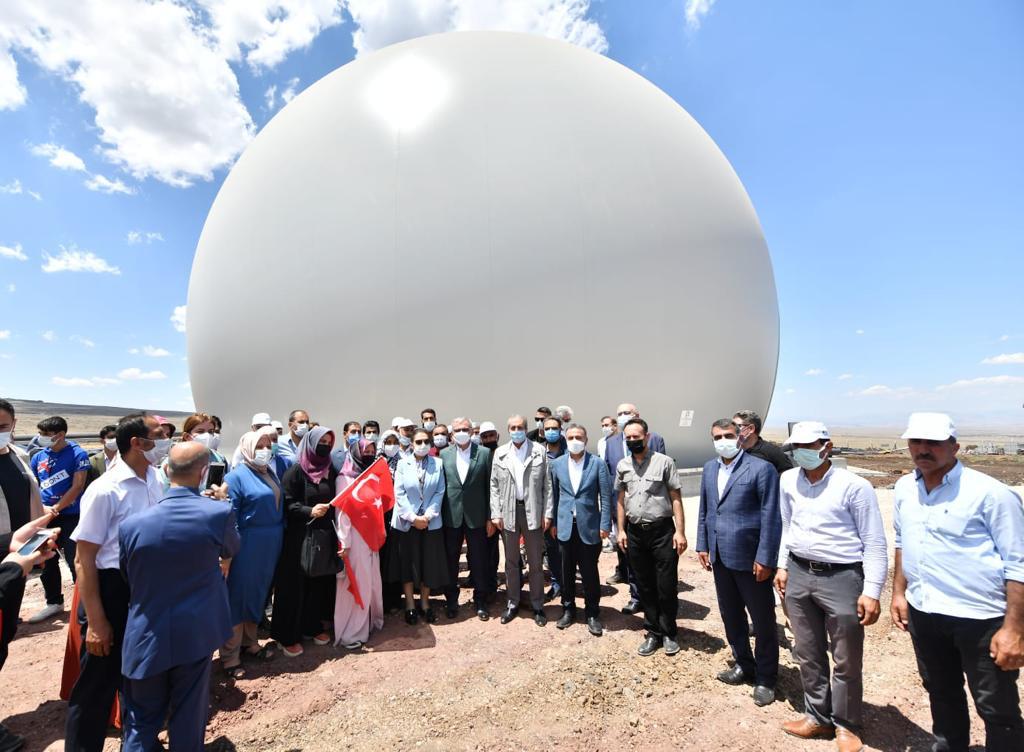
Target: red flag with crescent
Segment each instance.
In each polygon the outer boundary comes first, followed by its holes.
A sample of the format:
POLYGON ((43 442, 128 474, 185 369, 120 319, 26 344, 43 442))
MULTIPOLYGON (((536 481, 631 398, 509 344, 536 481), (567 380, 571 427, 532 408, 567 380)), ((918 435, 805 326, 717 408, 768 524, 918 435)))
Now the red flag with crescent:
MULTIPOLYGON (((379 458, 332 500, 331 505, 345 513, 351 521, 353 527, 371 550, 377 552, 383 545, 386 538, 385 513, 394 507, 394 488, 388 465, 384 458, 379 458)), ((354 570, 345 556, 345 568, 349 583, 349 589, 359 607, 364 607, 354 570)))

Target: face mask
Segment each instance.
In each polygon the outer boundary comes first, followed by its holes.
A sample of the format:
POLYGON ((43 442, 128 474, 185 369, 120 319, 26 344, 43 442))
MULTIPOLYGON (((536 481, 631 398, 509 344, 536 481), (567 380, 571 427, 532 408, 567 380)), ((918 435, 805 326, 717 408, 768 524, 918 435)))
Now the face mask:
POLYGON ((0 449, 4 449, 10 444, 12 436, 12 432, 2 432, 0 435, 0 449))
POLYGON ((150 464, 155 466, 160 464, 167 455, 172 443, 170 439, 158 439, 153 441, 155 445, 153 448, 144 452, 144 456, 150 464))
POLYGON ((52 447, 54 441, 54 437, 39 435, 37 437, 37 445, 44 449, 52 447))
POLYGON ((411 443, 411 438, 400 434, 398 438, 399 438, 399 442, 402 447, 408 447, 411 443))
POLYGON ((272 456, 275 457, 279 455, 280 449, 279 444, 276 442, 272 443, 270 448, 272 456))
POLYGON ((436 426, 436 421, 427 421, 423 423, 423 428, 428 431, 432 431, 436 426))
POLYGON ((346 438, 348 444, 351 445, 357 444, 360 438, 360 433, 349 433, 346 438))
POLYGON ((105 449, 112 452, 117 451, 117 444, 116 439, 106 439, 104 442, 105 449))
POLYGON ((321 458, 330 456, 332 448, 330 445, 324 444, 318 444, 315 449, 315 454, 321 458))
POLYGON ((464 446, 470 441, 471 437, 470 433, 467 431, 455 431, 454 436, 455 442, 460 446, 464 446))
POLYGON ((825 461, 826 457, 819 456, 822 449, 815 449, 799 448, 794 450, 793 455, 794 459, 800 467, 806 470, 814 470, 821 466, 825 461))
POLYGON ((613 430, 611 426, 602 426, 601 430, 602 434, 605 438, 613 434, 613 430))
POLYGON ((646 447, 646 443, 644 439, 635 439, 631 440, 627 440, 626 443, 627 449, 633 454, 638 454, 644 452, 646 447))
POLYGON ((535 426, 537 430, 543 430, 543 419, 535 419, 535 426))
POLYGON ((481 441, 479 434, 474 434, 471 438, 473 444, 480 445, 481 441))
POLYGON ((209 448, 215 451, 219 448, 221 438, 219 433, 214 433, 210 443, 209 448))
POLYGON ((544 430, 544 437, 548 443, 555 443, 560 439, 561 434, 559 429, 550 428, 544 430))
POLYGON ((268 465, 272 456, 272 450, 268 448, 264 449, 259 449, 255 450, 253 458, 253 464, 260 467, 264 467, 268 465))
POLYGON ((378 440, 379 436, 377 433, 371 433, 366 434, 364 438, 368 441, 376 444, 378 440))
POLYGON ((415 456, 418 458, 422 458, 428 455, 430 449, 429 445, 416 445, 413 451, 415 456))
POLYGON ((487 442, 481 442, 481 446, 489 449, 493 451, 498 447, 498 441, 489 441, 487 442))
POLYGON ((214 435, 210 433, 205 433, 201 434, 196 434, 192 436, 192 440, 196 442, 201 444, 209 449, 212 445, 214 435))
POLYGON ((582 440, 575 439, 567 441, 567 447, 569 452, 573 454, 578 454, 584 451, 586 444, 582 440))
POLYGON ((616 419, 618 427, 621 429, 623 429, 627 422, 633 418, 633 414, 628 414, 626 415, 618 415, 616 419))
POLYGON ((726 459, 731 459, 739 453, 739 447, 736 439, 731 439, 723 438, 714 441, 714 449, 718 455, 726 459))
POLYGON ((435 447, 440 448, 445 448, 448 444, 448 437, 445 435, 437 435, 433 437, 433 443, 435 447))
POLYGON ((301 438, 308 432, 309 428, 308 423, 299 423, 294 426, 293 432, 295 435, 301 438))
POLYGON ((392 458, 397 454, 399 450, 399 446, 396 444, 392 444, 384 446, 384 453, 388 458, 392 458))
POLYGON ((515 430, 510 432, 510 437, 513 442, 517 444, 523 443, 526 439, 526 434, 525 430, 515 430))

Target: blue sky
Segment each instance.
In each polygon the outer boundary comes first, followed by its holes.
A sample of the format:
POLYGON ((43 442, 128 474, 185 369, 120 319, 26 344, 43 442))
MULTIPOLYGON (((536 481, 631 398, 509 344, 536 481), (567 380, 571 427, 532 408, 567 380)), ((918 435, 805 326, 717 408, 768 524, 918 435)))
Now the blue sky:
POLYGON ((846 425, 892 425, 913 409, 948 409, 967 425, 1021 427, 1024 398, 1024 138, 1024 5, 1018 2, 741 2, 737 0, 518 0, 194 0, 189 3, 85 0, 70 7, 55 0, 12 0, 0 14, 0 392, 11 398, 191 409, 184 333, 174 317, 186 299, 190 262, 208 209, 233 160, 266 122, 295 94, 357 55, 418 34, 462 28, 505 28, 547 33, 602 52, 652 80, 689 111, 721 147, 751 195, 772 251, 783 334, 772 422, 815 416, 846 425))

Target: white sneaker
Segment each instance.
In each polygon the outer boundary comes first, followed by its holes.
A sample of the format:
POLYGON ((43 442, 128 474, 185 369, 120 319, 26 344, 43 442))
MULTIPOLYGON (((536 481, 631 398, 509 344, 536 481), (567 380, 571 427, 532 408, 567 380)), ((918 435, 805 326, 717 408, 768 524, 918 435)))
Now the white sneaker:
POLYGON ((48 620, 64 612, 64 604, 49 604, 28 619, 26 623, 33 624, 40 623, 48 620))

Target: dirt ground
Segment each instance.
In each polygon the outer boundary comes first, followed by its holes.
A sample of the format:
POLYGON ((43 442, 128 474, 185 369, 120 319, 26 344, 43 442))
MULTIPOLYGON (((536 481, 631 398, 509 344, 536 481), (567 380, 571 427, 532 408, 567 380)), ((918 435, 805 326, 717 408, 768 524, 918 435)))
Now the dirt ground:
MULTIPOLYGON (((847 457, 849 465, 884 473, 884 475, 872 475, 866 476, 876 488, 892 488, 899 477, 913 470, 913 464, 907 452, 876 455, 851 455, 847 457)), ((964 465, 989 475, 1011 486, 1024 485, 1024 455, 969 455, 961 452, 958 457, 964 465)))
MULTIPOLYGON (((309 645, 304 656, 291 661, 280 656, 252 668, 248 678, 231 683, 214 671, 207 749, 222 752, 229 750, 288 751, 411 749, 434 750, 563 749, 578 750, 663 749, 752 751, 833 750, 830 742, 802 742, 783 735, 778 726, 801 711, 802 701, 797 668, 787 649, 782 650, 777 702, 763 709, 753 706, 749 687, 729 687, 714 680, 730 660, 710 575, 700 569, 691 550, 680 560, 679 613, 681 654, 641 658, 635 651, 642 639, 641 619, 618 613, 629 596, 626 586, 603 587, 602 616, 606 631, 602 638, 591 637, 581 622, 562 632, 553 625, 561 609, 548 606, 549 625, 540 629, 527 617, 502 627, 493 606, 491 620, 482 623, 465 607, 456 620, 408 627, 398 615, 387 618, 384 630, 372 636, 368 649, 358 653, 309 645)), ((865 658, 865 741, 872 750, 928 750, 930 721, 927 699, 918 678, 909 637, 893 628, 888 617, 889 591, 885 591, 881 621, 868 630, 865 658)), ((26 750, 61 750, 66 705, 57 698, 66 622, 55 623, 21 628, 0 678, 0 720, 29 739, 26 750)), ((29 583, 23 616, 42 606, 41 585, 35 578, 29 583)), ((688 539, 695 543, 696 499, 687 499, 688 539)), ((603 579, 614 568, 614 554, 603 554, 600 565, 603 579)), ((891 492, 878 492, 887 522, 891 519, 891 492)), ((980 720, 973 719, 973 743, 984 743, 980 720)), ((111 735, 105 749, 117 750, 117 740, 111 735)))

